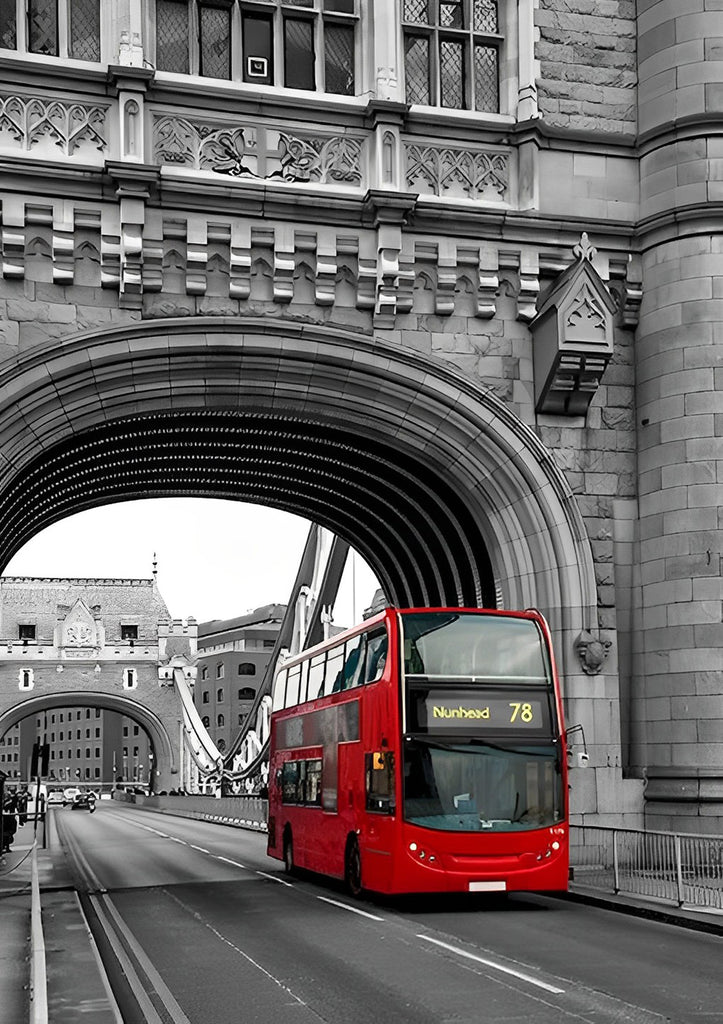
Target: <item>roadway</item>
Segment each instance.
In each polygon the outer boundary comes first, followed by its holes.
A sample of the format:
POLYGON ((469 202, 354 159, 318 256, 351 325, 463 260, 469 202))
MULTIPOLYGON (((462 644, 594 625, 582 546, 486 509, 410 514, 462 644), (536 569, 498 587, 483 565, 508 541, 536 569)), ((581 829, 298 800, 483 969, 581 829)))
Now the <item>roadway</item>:
POLYGON ((722 937, 564 900, 534 895, 353 901, 337 884, 312 876, 286 877, 279 862, 266 857, 264 835, 104 802, 94 812, 56 810, 57 829, 68 853, 74 877, 119 1002, 124 1024, 343 1024, 379 1024, 380 1019, 400 1024, 478 1024, 484 1022, 551 1024, 662 1024, 723 1024, 722 937))

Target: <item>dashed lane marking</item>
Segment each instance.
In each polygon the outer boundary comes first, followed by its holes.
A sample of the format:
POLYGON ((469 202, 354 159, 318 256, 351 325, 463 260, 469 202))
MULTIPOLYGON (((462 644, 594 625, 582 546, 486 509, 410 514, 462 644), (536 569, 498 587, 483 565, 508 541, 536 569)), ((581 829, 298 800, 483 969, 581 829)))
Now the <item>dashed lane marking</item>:
POLYGON ((536 986, 554 994, 562 994, 565 990, 542 981, 528 974, 491 960, 479 956, 426 935, 419 934, 415 937, 434 944, 464 958, 477 962, 493 969, 512 976, 536 986))

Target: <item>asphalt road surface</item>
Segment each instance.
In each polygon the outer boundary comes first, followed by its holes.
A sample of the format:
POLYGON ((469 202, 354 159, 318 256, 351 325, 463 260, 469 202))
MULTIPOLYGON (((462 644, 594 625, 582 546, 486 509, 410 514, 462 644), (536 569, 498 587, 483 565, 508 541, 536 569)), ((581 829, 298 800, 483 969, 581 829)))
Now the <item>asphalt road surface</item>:
POLYGON ((558 899, 534 895, 437 897, 355 901, 337 884, 309 874, 288 879, 279 862, 266 857, 264 835, 104 802, 93 815, 68 809, 56 812, 60 835, 67 849, 126 1024, 413 1024, 625 1024, 719 1024, 723 1024, 723 938, 558 899))

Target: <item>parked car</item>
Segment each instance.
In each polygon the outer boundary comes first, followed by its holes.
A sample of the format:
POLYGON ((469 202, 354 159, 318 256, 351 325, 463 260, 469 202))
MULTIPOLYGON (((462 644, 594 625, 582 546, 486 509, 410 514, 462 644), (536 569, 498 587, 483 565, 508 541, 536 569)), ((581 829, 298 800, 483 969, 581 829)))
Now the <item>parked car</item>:
POLYGON ((69 787, 64 790, 64 794, 66 802, 71 804, 75 797, 81 792, 79 788, 75 787, 69 787))
POLYGON ((65 795, 63 790, 58 788, 53 788, 48 791, 47 798, 47 806, 59 805, 63 807, 66 803, 65 795))
POLYGON ((96 800, 94 792, 79 792, 73 799, 71 806, 72 810, 81 809, 86 809, 92 813, 95 809, 96 800))

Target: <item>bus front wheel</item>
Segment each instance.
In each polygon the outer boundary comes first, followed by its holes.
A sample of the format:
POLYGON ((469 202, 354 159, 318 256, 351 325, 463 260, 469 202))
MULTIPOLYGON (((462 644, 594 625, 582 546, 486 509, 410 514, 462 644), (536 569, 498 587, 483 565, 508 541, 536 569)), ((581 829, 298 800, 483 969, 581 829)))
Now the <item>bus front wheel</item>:
POLYGON ((290 830, 287 830, 284 836, 283 849, 283 857, 286 874, 293 875, 295 869, 294 865, 293 844, 293 839, 290 830))
POLYGON ((355 836, 350 838, 347 844, 345 863, 345 881, 348 890, 353 897, 358 898, 362 893, 363 888, 362 883, 362 871, 361 856, 357 838, 355 836))

